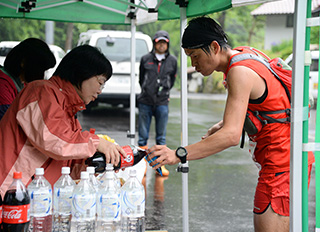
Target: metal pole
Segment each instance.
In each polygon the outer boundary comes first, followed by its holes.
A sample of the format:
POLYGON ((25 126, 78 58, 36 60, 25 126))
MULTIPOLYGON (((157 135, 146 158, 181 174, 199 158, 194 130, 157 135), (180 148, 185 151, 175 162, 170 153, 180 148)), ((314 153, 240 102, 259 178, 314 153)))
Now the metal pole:
MULTIPOLYGON (((303 150, 302 155, 302 232, 308 232, 308 152, 303 150)), ((304 81, 303 106, 306 112, 307 111, 304 115, 308 114, 309 96, 309 80, 310 62, 304 64, 304 78, 303 83, 304 81)), ((303 144, 308 143, 309 122, 308 117, 303 119, 303 135, 302 140, 303 144)), ((310 34, 311 28, 306 26, 305 41, 305 51, 310 53, 310 34)), ((311 18, 311 0, 307 0, 306 18, 311 18)))
POLYGON ((136 75, 135 71, 136 55, 136 42, 135 38, 136 30, 136 21, 135 17, 132 17, 131 20, 131 82, 130 101, 130 130, 129 134, 130 142, 133 146, 135 143, 135 111, 136 105, 135 86, 135 81, 136 75))
MULTIPOLYGON (((187 92, 187 58, 185 54, 183 49, 181 47, 181 116, 182 140, 181 142, 182 146, 186 146, 188 143, 188 108, 187 110, 188 105, 187 92)), ((188 204, 188 172, 182 172, 182 198, 183 228, 183 232, 188 232, 189 230, 188 204)), ((180 35, 182 35, 187 24, 186 7, 180 7, 180 35)), ((184 163, 186 164, 181 164, 182 167, 188 168, 188 162, 184 163)))
POLYGON ((301 89, 303 85, 303 80, 304 70, 303 68, 305 51, 304 50, 305 39, 306 21, 306 2, 302 0, 295 0, 294 26, 293 49, 293 60, 292 91, 291 134, 291 143, 290 147, 291 151, 290 156, 290 232, 302 232, 302 199, 301 195, 302 191, 301 183, 302 179, 302 132, 303 110, 303 93, 301 89))
POLYGON ((54 44, 54 22, 52 21, 46 21, 45 24, 45 39, 46 43, 50 45, 54 44))

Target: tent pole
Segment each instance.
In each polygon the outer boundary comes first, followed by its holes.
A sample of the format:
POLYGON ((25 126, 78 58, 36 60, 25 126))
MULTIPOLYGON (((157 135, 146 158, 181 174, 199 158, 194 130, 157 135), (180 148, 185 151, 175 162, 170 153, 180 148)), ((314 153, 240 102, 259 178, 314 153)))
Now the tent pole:
POLYGON ((131 21, 131 78, 130 105, 130 131, 128 135, 127 135, 130 139, 130 143, 131 145, 135 145, 135 110, 136 106, 135 81, 136 76, 135 72, 136 54, 136 42, 135 38, 136 30, 136 18, 132 16, 131 21))
MULTIPOLYGON (((185 52, 181 47, 181 99, 181 116, 182 140, 181 142, 182 146, 188 145, 188 111, 187 106, 188 108, 187 89, 187 58, 185 52)), ((183 224, 183 232, 188 232, 189 230, 188 204, 188 172, 182 172, 182 202, 183 224)), ((186 7, 180 7, 180 32, 181 37, 187 24, 186 7)), ((188 167, 188 162, 184 163, 186 164, 181 164, 182 167, 188 167)))
POLYGON ((292 98, 292 102, 291 106, 292 110, 291 115, 291 143, 290 147, 291 151, 290 158, 290 232, 302 232, 302 188, 301 184, 302 180, 302 139, 303 107, 303 92, 300 85, 303 83, 304 71, 304 66, 303 68, 305 54, 304 52, 306 21, 306 1, 300 0, 295 0, 294 23, 293 53, 292 98))

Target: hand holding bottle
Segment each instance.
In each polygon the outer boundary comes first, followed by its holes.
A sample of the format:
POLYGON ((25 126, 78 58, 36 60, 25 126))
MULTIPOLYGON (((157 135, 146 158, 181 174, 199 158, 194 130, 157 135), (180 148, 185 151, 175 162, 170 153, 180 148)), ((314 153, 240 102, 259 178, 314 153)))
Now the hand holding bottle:
POLYGON ((148 159, 153 159, 153 160, 154 161, 148 164, 154 169, 157 169, 164 165, 173 165, 179 163, 180 161, 175 154, 175 150, 172 150, 165 145, 155 145, 146 151, 149 153, 149 157, 148 159), (156 159, 155 159, 152 158, 156 157, 156 159))
POLYGON ((125 158, 127 157, 126 153, 119 145, 108 141, 102 138, 100 138, 99 146, 98 146, 97 150, 105 155, 105 159, 106 163, 111 163, 115 165, 118 165, 120 161, 120 157, 119 154, 120 154, 125 158))

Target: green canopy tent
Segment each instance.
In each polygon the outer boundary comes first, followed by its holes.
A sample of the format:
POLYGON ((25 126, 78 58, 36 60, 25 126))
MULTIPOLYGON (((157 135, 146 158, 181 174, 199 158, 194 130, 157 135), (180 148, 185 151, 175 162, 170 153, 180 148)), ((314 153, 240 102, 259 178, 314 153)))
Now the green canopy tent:
MULTIPOLYGON (((169 0, 0 0, 0 18, 18 18, 70 22, 90 23, 101 24, 122 24, 131 25, 132 38, 131 41, 131 83, 135 83, 135 69, 134 65, 135 49, 135 32, 137 24, 147 23, 158 20, 180 19, 180 29, 182 34, 187 22, 187 17, 192 17, 222 11, 232 7, 260 3, 273 0, 169 0)), ((187 85, 186 78, 187 58, 181 49, 181 112, 182 138, 181 145, 184 146, 188 144, 187 137, 187 85)), ((182 175, 183 189, 183 232, 189 231, 188 226, 188 182, 187 175, 189 174, 185 171, 182 175)), ((130 113, 130 135, 132 138, 131 143, 134 144, 135 126, 135 101, 134 84, 131 88, 130 113)), ((300 32, 301 28, 300 23, 305 20, 305 13, 299 13, 295 18, 295 31, 296 41, 294 51, 295 51, 304 34, 300 32)), ((296 62, 295 66, 297 78, 301 78, 301 67, 296 62)), ((296 0, 296 9, 304 9, 303 0, 296 0)), ((298 54, 293 57, 298 59, 303 56, 300 49, 298 54)), ((299 223, 295 216, 296 231, 299 231, 299 223)), ((293 97, 293 104, 299 102, 298 97, 293 97)), ((298 194, 292 201, 301 201, 298 194)), ((188 163, 181 165, 188 168, 188 163)), ((299 159, 294 162, 298 165, 299 159)), ((298 211, 301 203, 298 203, 298 211)), ((295 215, 299 218, 302 215, 295 215)), ((292 206, 291 211, 295 211, 292 206)))

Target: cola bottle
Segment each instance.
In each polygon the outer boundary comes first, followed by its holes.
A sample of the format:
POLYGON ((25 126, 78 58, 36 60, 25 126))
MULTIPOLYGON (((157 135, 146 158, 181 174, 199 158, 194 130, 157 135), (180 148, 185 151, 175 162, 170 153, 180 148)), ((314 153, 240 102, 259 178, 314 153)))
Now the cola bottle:
MULTIPOLYGON (((114 170, 118 170, 124 168, 133 166, 137 164, 142 159, 147 155, 146 151, 138 147, 134 146, 126 145, 127 146, 122 146, 122 149, 126 152, 127 156, 125 159, 121 154, 120 157, 120 161, 117 166, 114 166, 114 170)), ((95 168, 95 172, 97 173, 101 173, 105 171, 106 163, 105 155, 104 154, 100 152, 96 152, 94 155, 86 160, 86 164, 89 166, 94 166, 95 168)))
POLYGON ((4 232, 27 232, 29 228, 30 217, 29 213, 30 205, 30 198, 27 190, 25 186, 21 180, 22 176, 22 172, 14 172, 13 176, 14 180, 6 192, 4 197, 3 204, 3 219, 2 223, 4 232))
POLYGON ((2 231, 2 198, 0 193, 0 231, 2 231))

